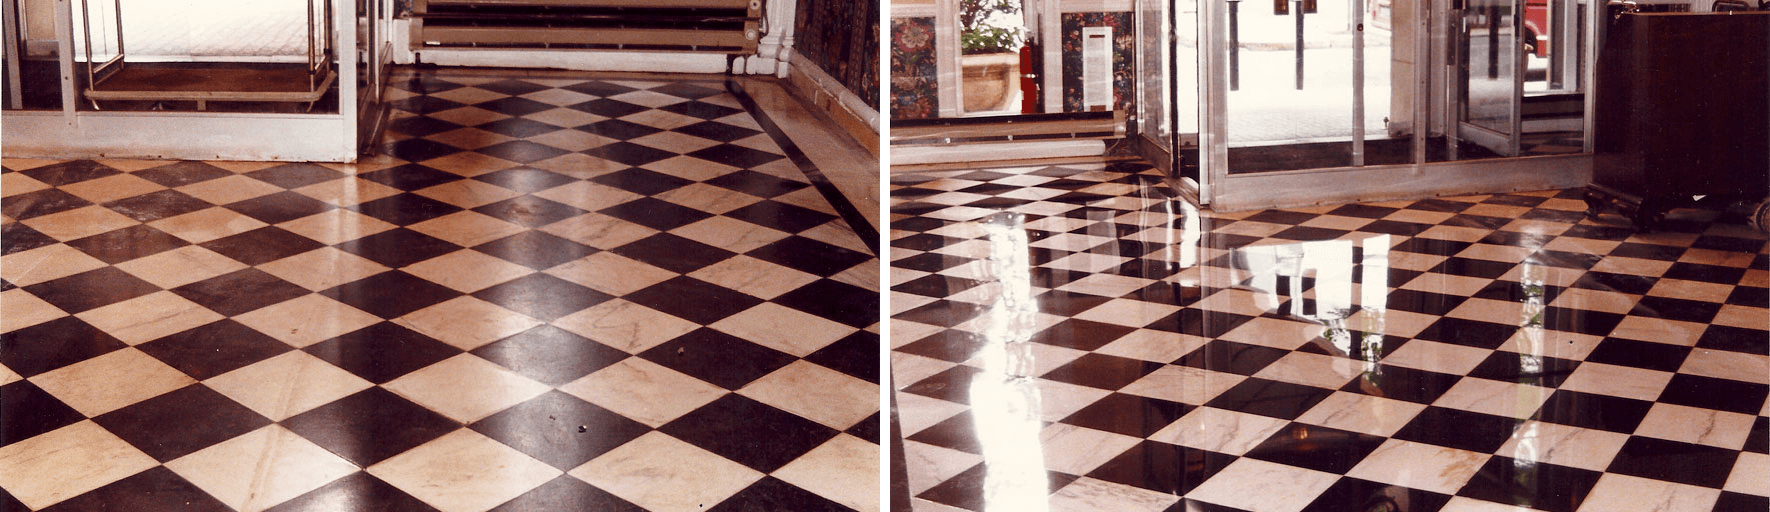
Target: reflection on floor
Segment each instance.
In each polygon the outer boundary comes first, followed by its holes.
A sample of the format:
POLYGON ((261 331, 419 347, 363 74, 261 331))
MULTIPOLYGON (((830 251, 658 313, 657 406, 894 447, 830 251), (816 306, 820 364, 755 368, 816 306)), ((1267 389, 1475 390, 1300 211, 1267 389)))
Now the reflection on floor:
POLYGON ((916 511, 1465 511, 1764 510, 1770 506, 1770 405, 1770 261, 1762 234, 1699 212, 1677 212, 1665 231, 1635 235, 1619 217, 1586 219, 1577 191, 1554 191, 1224 214, 1200 211, 1165 194, 1159 175, 1139 163, 893 175, 890 273, 892 371, 907 468, 904 478, 916 511))
MULTIPOLYGON (((1232 147, 1228 151, 1229 174, 1341 167, 1351 166, 1352 142, 1339 141, 1232 147)), ((1583 150, 1583 139, 1579 131, 1534 133, 1526 134, 1521 140, 1521 156, 1535 156, 1577 153, 1583 150)), ((1412 164, 1413 139, 1369 139, 1365 147, 1365 166, 1412 164)), ((1451 150, 1449 140, 1443 137, 1434 137, 1426 142, 1425 162, 1500 158, 1500 154, 1470 142, 1457 140, 1455 154, 1451 150)), ((1187 150, 1187 158, 1197 162, 1197 149, 1187 150)))
POLYGON ((0 510, 509 511, 534 510, 876 510, 878 421, 877 259, 830 197, 782 148, 783 134, 764 131, 769 105, 758 114, 721 79, 454 71, 402 77, 390 93, 396 111, 385 155, 354 165, 205 162, 4 160, 0 270, 0 510))

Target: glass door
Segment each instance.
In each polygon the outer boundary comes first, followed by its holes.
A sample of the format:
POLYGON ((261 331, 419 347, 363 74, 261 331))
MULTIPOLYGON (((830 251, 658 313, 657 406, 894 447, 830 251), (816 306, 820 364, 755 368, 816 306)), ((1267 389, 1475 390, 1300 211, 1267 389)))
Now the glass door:
MULTIPOLYGON (((1520 0, 1459 0, 1461 5, 1454 9, 1450 18, 1455 25, 1452 55, 1458 77, 1454 82, 1458 87, 1455 108, 1458 114, 1455 139, 1467 142, 1500 156, 1515 156, 1519 154, 1522 129, 1522 98, 1525 60, 1519 21, 1522 6, 1520 0)), ((1461 146, 1452 141, 1450 150, 1455 154, 1461 146)))

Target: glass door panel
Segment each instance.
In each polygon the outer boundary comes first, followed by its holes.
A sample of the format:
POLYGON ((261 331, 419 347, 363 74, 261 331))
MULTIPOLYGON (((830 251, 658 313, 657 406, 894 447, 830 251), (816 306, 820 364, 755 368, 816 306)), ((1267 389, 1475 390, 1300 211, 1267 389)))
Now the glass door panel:
MULTIPOLYGON (((1516 156, 1519 152, 1519 140, 1521 132, 1521 103, 1524 73, 1524 59, 1518 15, 1521 9, 1520 0, 1466 0, 1465 6, 1456 13, 1459 25, 1454 49, 1459 77, 1457 139, 1473 144, 1498 156, 1516 156)), ((1460 146, 1452 149, 1468 150, 1460 146)))

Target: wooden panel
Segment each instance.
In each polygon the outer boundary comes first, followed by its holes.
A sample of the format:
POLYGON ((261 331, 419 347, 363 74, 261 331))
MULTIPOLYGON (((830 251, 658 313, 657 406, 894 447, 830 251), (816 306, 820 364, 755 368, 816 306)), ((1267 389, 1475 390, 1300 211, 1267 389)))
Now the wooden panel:
POLYGON ((303 66, 283 67, 268 69, 219 64, 212 66, 185 68, 157 68, 138 66, 126 67, 94 88, 86 90, 86 96, 94 100, 201 101, 239 101, 306 102, 316 101, 326 93, 334 76, 329 72, 320 85, 310 89, 308 75, 303 66))
POLYGON ((610 45, 637 45, 719 47, 738 47, 750 52, 754 50, 757 42, 745 38, 743 32, 654 29, 595 29, 547 28, 453 27, 426 26, 423 31, 424 42, 443 44, 509 44, 610 45))

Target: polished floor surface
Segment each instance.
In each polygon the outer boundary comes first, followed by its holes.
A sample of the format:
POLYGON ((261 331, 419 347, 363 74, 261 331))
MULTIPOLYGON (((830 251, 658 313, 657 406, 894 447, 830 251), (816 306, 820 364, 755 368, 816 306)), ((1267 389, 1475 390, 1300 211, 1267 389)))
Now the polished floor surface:
POLYGON ((388 93, 394 109, 384 155, 352 165, 217 162, 4 160, 0 234, 0 510, 260 511, 877 510, 879 456, 878 261, 852 204, 824 183, 751 97, 720 78, 446 71, 401 75, 388 93))
POLYGON ((1637 235, 1620 216, 1587 218, 1577 191, 1548 191, 1237 213, 1202 212, 1166 195, 1158 174, 1141 165, 1097 165, 901 174, 891 176, 890 293, 892 376, 907 471, 901 477, 916 511, 1518 511, 1763 511, 1770 507, 1770 404, 1770 264, 1763 235, 1717 214, 1679 210, 1661 231, 1637 235))

